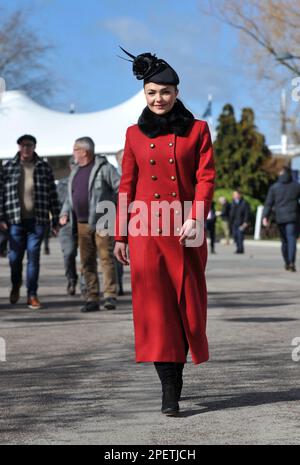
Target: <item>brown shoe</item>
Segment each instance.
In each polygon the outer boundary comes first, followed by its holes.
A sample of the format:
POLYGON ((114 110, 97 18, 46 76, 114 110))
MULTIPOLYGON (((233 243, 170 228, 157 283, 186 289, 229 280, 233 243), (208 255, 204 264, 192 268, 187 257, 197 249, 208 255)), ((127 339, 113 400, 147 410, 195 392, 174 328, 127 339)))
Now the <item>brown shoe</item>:
POLYGON ((29 298, 28 296, 27 305, 28 307, 33 310, 37 310, 41 308, 42 308, 42 306, 37 296, 30 296, 29 298))
POLYGON ((17 303, 19 301, 20 297, 20 289, 22 285, 23 284, 21 284, 17 286, 13 286, 13 287, 10 294, 10 303, 13 305, 17 303))

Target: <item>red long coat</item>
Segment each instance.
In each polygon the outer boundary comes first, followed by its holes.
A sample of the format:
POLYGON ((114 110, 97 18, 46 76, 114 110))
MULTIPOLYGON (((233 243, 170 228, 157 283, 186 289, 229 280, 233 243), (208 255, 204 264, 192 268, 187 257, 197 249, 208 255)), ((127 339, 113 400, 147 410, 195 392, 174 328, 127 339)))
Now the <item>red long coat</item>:
MULTIPOLYGON (((121 194, 128 194, 128 203, 139 200, 143 201, 150 207, 151 201, 166 201, 170 203, 175 200, 194 202, 189 217, 195 218, 195 201, 204 201, 206 218, 208 213, 213 196, 215 172, 211 139, 207 123, 203 121, 195 120, 189 133, 183 138, 172 134, 150 138, 143 134, 137 125, 132 126, 127 130, 116 222, 115 241, 128 242, 130 259, 136 356, 136 362, 186 362, 184 332, 188 342, 193 362, 198 364, 208 360, 208 344, 206 334, 207 306, 207 296, 205 274, 207 255, 206 241, 199 247, 184 247, 179 244, 179 235, 172 231, 172 225, 178 211, 171 212, 171 232, 169 236, 161 235, 158 227, 156 236, 146 235, 125 235, 123 228, 138 215, 139 211, 128 214, 120 205, 121 194)), ((154 215, 157 221, 157 208, 148 215, 150 232, 154 215)), ((140 216, 142 224, 146 214, 140 216)))

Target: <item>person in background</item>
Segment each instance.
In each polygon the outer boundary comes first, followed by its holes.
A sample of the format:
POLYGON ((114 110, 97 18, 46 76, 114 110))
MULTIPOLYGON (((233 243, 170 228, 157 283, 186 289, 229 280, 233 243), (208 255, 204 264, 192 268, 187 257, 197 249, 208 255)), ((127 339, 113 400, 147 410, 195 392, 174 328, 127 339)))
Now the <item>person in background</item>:
POLYGON ((7 248, 8 242, 7 233, 0 231, 0 258, 6 258, 7 256, 7 248))
POLYGON ((12 289, 10 295, 10 303, 15 304, 19 301, 22 282, 22 265, 25 252, 27 252, 27 304, 30 309, 41 309, 41 304, 37 296, 40 265, 40 250, 45 231, 49 223, 49 215, 52 214, 52 227, 54 234, 58 234, 58 224, 60 207, 52 170, 49 164, 41 159, 35 151, 37 140, 31 135, 23 135, 18 140, 19 150, 16 156, 3 167, 3 192, 0 198, 0 230, 8 232, 9 242, 9 259, 11 270, 12 289))
MULTIPOLYGON (((117 271, 117 277, 119 290, 118 291, 118 295, 120 296, 124 295, 123 282, 123 272, 124 274, 123 264, 114 256, 115 263, 117 271)), ((124 154, 124 149, 118 151, 115 156, 116 156, 117 164, 118 164, 117 169, 121 177, 122 173, 122 162, 124 154)))
POLYGON ((117 165, 118 165, 117 168, 119 174, 122 175, 122 164, 124 153, 124 149, 122 149, 118 151, 115 156, 116 157, 117 165))
POLYGON ((282 243, 282 254, 285 264, 285 268, 287 271, 296 272, 296 263, 297 239, 299 232, 299 223, 300 215, 299 211, 300 193, 300 183, 293 181, 291 169, 288 167, 284 167, 281 171, 277 182, 270 187, 266 200, 263 215, 263 225, 268 228, 269 224, 269 217, 273 207, 275 210, 275 214, 276 222, 278 226, 282 243))
POLYGON ((95 146, 93 140, 88 137, 81 137, 75 141, 73 151, 74 159, 76 164, 71 173, 68 185, 68 195, 61 212, 60 224, 64 226, 75 217, 76 218, 82 270, 86 287, 85 304, 80 311, 85 312, 100 311, 100 293, 97 264, 97 254, 101 262, 104 284, 104 309, 115 309, 117 292, 116 277, 116 271, 113 254, 113 238, 109 235, 100 235, 96 230, 96 226, 99 216, 96 211, 98 203, 102 201, 115 201, 119 189, 120 177, 115 167, 109 163, 105 156, 95 156, 95 146))
POLYGON ((236 243, 236 254, 244 254, 244 238, 245 232, 250 223, 250 207, 247 201, 244 199, 240 190, 236 190, 233 194, 233 201, 231 205, 230 218, 230 222, 235 243, 236 243))
POLYGON ((50 255, 50 240, 51 234, 50 221, 49 224, 45 230, 43 241, 44 247, 44 255, 50 255))
POLYGON ((225 240, 225 244, 228 245, 230 244, 230 210, 231 206, 230 204, 225 197, 219 197, 219 202, 221 206, 221 210, 222 211, 218 212, 217 216, 220 216, 222 229, 224 234, 225 240))
MULTIPOLYGON (((0 230, 0 258, 6 258, 7 254, 7 244, 8 240, 7 233, 8 232, 0 230)), ((3 172, 2 165, 0 165, 0 204, 3 204, 4 189, 3 176, 3 172)))
POLYGON ((209 212, 206 222, 206 228, 209 234, 210 238, 210 250, 212 254, 216 254, 215 248, 216 232, 216 219, 215 202, 212 202, 210 211, 209 212))
MULTIPOLYGON (((78 245, 78 238, 76 221, 70 221, 60 228, 59 234, 59 238, 64 260, 65 275, 67 279, 67 294, 73 297, 76 293, 76 288, 78 277, 76 265, 76 261, 78 245)), ((59 180, 57 187, 58 194, 60 203, 62 208, 68 196, 68 191, 69 175, 59 180)), ((71 170, 74 166, 74 161, 72 156, 69 161, 69 166, 71 170)), ((68 216, 71 217, 73 211, 69 211, 68 216)))

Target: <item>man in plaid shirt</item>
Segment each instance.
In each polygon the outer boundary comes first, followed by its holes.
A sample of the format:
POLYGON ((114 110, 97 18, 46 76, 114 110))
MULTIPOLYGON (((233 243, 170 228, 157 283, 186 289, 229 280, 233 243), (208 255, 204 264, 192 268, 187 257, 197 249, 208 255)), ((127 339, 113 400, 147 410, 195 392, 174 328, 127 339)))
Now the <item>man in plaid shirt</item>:
POLYGON ((58 226, 60 207, 52 170, 49 164, 41 159, 35 152, 36 140, 32 135, 25 135, 18 138, 19 151, 15 158, 5 164, 1 173, 0 188, 0 230, 8 232, 10 248, 9 258, 11 270, 12 289, 10 295, 10 304, 16 304, 20 297, 20 290, 22 283, 22 264, 25 252, 27 250, 27 306, 32 309, 40 309, 41 305, 37 295, 40 261, 40 250, 45 231, 52 215, 52 227, 55 235, 58 231, 58 226))

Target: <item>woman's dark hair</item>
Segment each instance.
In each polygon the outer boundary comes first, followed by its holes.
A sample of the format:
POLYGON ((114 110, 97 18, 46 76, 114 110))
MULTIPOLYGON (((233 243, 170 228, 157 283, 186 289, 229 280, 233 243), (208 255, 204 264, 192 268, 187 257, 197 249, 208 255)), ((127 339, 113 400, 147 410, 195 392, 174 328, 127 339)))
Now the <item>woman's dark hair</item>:
MULTIPOLYGON (((170 86, 174 87, 176 91, 180 90, 178 89, 178 85, 172 84, 160 84, 166 86, 170 86)), ((145 89, 145 85, 151 83, 149 82, 144 82, 143 86, 145 89)))

